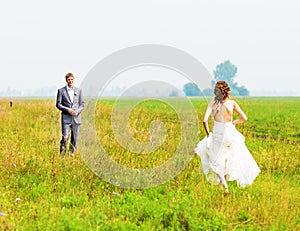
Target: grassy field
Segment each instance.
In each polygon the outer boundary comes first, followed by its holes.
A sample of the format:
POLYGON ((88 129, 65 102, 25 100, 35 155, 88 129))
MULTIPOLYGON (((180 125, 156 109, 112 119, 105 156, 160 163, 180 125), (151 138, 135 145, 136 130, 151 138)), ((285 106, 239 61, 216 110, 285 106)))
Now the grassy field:
MULTIPOLYGON (((122 188, 109 183, 96 176, 88 167, 79 153, 73 158, 67 156, 63 158, 59 155, 60 125, 60 112, 56 109, 54 100, 36 100, 14 99, 13 107, 9 107, 9 99, 0 99, 0 230, 300 230, 299 209, 300 205, 299 190, 300 118, 300 97, 251 97, 236 99, 249 118, 247 122, 236 126, 246 138, 246 144, 262 171, 252 186, 245 188, 238 188, 235 182, 229 182, 230 193, 227 197, 223 197, 221 187, 209 184, 203 175, 199 174, 201 164, 199 158, 194 155, 191 161, 183 171, 173 179, 159 186, 143 189, 122 188)), ((177 114, 167 102, 151 100, 146 100, 135 107, 129 117, 129 130, 132 137, 141 142, 149 141, 151 134, 148 128, 152 120, 159 119, 164 123, 168 135, 161 146, 149 155, 134 154, 121 147, 116 140, 111 125, 111 115, 115 101, 111 99, 102 99, 97 105, 95 113, 97 132, 99 140, 115 162, 131 168, 142 169, 158 166, 169 159, 180 142, 180 121, 177 114)), ((205 99, 191 98, 192 103, 196 109, 199 120, 199 140, 205 136, 201 121, 207 103, 205 99)), ((194 147, 190 147, 189 153, 191 155, 194 147)))

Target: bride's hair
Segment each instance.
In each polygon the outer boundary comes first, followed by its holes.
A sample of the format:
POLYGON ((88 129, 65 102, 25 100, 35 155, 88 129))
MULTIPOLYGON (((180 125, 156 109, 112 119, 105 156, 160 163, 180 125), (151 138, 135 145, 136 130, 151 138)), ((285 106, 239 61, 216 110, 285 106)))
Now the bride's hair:
POLYGON ((225 99, 228 97, 229 97, 230 92, 230 88, 228 84, 224 81, 218 81, 216 84, 214 89, 215 99, 216 102, 220 103, 225 99))

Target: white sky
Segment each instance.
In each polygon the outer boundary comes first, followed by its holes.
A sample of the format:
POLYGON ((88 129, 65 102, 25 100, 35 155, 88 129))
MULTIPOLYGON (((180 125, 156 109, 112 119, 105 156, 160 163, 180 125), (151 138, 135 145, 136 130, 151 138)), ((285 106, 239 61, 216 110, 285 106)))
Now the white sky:
POLYGON ((62 0, 43 1, 33 0, 0 1, 0 91, 5 90, 9 87, 21 90, 55 85, 59 87, 65 84, 64 77, 67 72, 73 72, 76 77, 76 85, 79 85, 90 69, 103 58, 118 50, 128 47, 141 44, 159 44, 172 46, 187 52, 196 58, 212 73, 217 64, 229 60, 238 67, 238 71, 236 80, 240 85, 244 85, 252 92, 266 91, 281 95, 290 92, 300 96, 300 14, 300 2, 296 0, 149 0, 111 0, 107 1, 95 0, 78 1, 62 0))

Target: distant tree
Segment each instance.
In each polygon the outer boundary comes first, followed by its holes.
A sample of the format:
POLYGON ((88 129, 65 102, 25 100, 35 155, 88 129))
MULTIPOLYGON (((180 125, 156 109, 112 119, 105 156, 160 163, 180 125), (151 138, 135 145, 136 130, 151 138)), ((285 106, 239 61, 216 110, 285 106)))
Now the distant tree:
POLYGON ((249 90, 244 86, 238 86, 237 82, 234 81, 237 71, 237 67, 234 65, 228 60, 218 65, 217 65, 215 70, 213 71, 215 80, 213 81, 212 82, 212 88, 213 88, 216 82, 220 80, 222 80, 226 81, 229 85, 231 89, 231 94, 237 96, 248 96, 249 94, 249 90))
POLYGON ((237 72, 237 67, 230 62, 228 60, 223 63, 217 65, 215 70, 213 71, 214 75, 216 81, 223 80, 227 82, 228 84, 232 84, 234 82, 234 78, 237 72))
POLYGON ((250 94, 249 90, 244 86, 240 86, 242 87, 238 87, 237 89, 240 96, 249 96, 250 94))
POLYGON ((191 82, 190 82, 186 84, 185 84, 183 88, 183 90, 186 96, 200 96, 202 94, 200 90, 196 84, 191 82))
POLYGON ((174 90, 172 90, 169 94, 170 97, 177 97, 178 95, 178 91, 174 90))
POLYGON ((239 91, 235 88, 230 86, 231 89, 230 94, 233 96, 239 96, 239 91))
POLYGON ((211 88, 207 88, 202 91, 204 96, 213 96, 214 94, 213 90, 211 88))

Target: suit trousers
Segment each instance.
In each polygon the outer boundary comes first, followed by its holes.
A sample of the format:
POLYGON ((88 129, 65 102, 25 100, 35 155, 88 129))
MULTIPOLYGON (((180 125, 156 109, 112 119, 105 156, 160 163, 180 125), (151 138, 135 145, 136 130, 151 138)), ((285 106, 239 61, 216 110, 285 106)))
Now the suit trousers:
POLYGON ((68 141, 70 133, 71 131, 71 138, 70 143, 69 152, 74 153, 75 150, 77 145, 78 136, 80 125, 81 124, 71 123, 63 123, 62 126, 62 138, 60 142, 60 153, 66 154, 66 148, 68 141))

